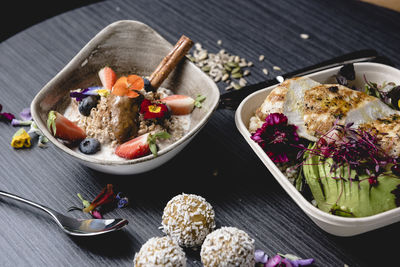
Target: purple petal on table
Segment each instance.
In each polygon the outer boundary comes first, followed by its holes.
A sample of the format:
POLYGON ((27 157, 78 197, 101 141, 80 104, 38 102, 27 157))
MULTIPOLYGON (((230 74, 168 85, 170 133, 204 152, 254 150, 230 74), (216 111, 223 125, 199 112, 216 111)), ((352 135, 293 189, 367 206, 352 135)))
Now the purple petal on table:
POLYGON ((267 263, 265 263, 264 267, 275 267, 279 265, 277 264, 280 264, 282 259, 279 255, 275 255, 274 257, 268 259, 267 263))
POLYGON ((282 258, 281 265, 281 266, 290 267, 295 267, 291 264, 293 263, 289 260, 284 258, 283 260, 282 258))
POLYGON ((13 114, 4 112, 5 113, 0 113, 0 121, 10 122, 16 117, 13 114))
POLYGON ((268 260, 268 256, 264 251, 260 250, 256 250, 255 253, 255 259, 256 263, 261 263, 265 264, 268 260))
POLYGON ((305 259, 291 260, 292 264, 295 266, 304 266, 311 265, 314 261, 314 259, 312 258, 308 258, 310 259, 305 259))
POLYGON ((21 111, 20 116, 23 121, 33 120, 32 119, 32 117, 31 112, 29 107, 27 108, 25 108, 21 111))

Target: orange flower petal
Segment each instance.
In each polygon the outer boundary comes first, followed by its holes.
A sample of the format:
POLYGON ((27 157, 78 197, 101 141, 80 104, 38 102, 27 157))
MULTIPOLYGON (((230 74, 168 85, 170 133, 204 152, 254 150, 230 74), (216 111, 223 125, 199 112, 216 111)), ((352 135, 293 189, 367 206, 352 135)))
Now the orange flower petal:
POLYGON ((128 92, 128 86, 127 77, 125 76, 121 76, 116 82, 113 87, 112 94, 119 96, 123 96, 127 94, 128 92))
POLYGON ((140 90, 144 88, 144 81, 142 77, 135 75, 129 75, 127 78, 127 82, 129 85, 129 89, 132 90, 140 90))
POLYGON ((125 95, 130 98, 135 98, 139 96, 140 95, 136 92, 132 90, 128 90, 128 91, 125 95))

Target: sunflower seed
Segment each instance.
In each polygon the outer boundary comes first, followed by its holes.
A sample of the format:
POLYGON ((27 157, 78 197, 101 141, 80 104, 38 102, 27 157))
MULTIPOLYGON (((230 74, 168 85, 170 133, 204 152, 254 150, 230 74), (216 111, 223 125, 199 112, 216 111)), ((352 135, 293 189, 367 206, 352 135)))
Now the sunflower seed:
POLYGON ((249 70, 245 70, 243 73, 243 76, 247 76, 251 73, 250 72, 249 70))
POLYGON ((264 55, 260 55, 259 58, 259 60, 260 62, 264 60, 265 56, 264 55))
POLYGON ((232 82, 231 85, 235 90, 239 90, 241 87, 238 83, 232 82))
POLYGON ((277 66, 273 66, 273 69, 279 71, 281 70, 281 68, 277 66))
POLYGON ((265 67, 263 70, 262 68, 263 73, 266 75, 268 75, 269 72, 268 71, 265 67))
POLYGON ((222 45, 222 40, 218 40, 217 43, 219 46, 222 45))
POLYGON ((242 87, 246 86, 247 82, 244 78, 240 78, 239 81, 239 85, 242 87))
POLYGON ((300 34, 300 37, 303 39, 308 39, 309 37, 309 35, 304 33, 300 34))
POLYGON ((223 74, 222 79, 222 81, 226 81, 229 77, 229 75, 230 74, 227 73, 223 74))
POLYGON ((251 61, 247 63, 248 68, 249 67, 252 67, 253 65, 253 61, 252 63, 251 61))

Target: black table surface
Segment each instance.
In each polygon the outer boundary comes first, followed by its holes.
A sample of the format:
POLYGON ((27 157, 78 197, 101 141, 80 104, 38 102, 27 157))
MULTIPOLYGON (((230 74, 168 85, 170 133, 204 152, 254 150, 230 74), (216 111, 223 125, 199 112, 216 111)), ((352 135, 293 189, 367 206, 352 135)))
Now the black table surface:
MULTIPOLYGON (((398 223, 353 237, 339 237, 326 233, 313 223, 280 186, 239 134, 234 123, 234 110, 217 110, 208 123, 189 145, 172 160, 155 170, 143 174, 128 176, 115 176, 94 171, 72 160, 50 143, 44 150, 35 146, 29 149, 15 150, 9 145, 16 128, 0 122, 0 189, 17 194, 64 212, 71 206, 81 204, 75 194, 80 193, 90 200, 108 183, 114 184, 116 190, 125 192, 130 198, 130 207, 112 211, 104 216, 127 218, 130 222, 126 229, 109 235, 91 238, 77 238, 66 235, 42 212, 8 199, 0 199, 0 266, 131 266, 134 255, 149 237, 164 235, 159 228, 163 209, 168 200, 181 192, 197 194, 206 198, 215 207, 217 226, 234 226, 244 230, 255 239, 255 245, 269 254, 290 253, 305 258, 315 258, 315 266, 379 266, 397 262, 399 227, 398 223)), ((173 44, 183 33, 214 53, 222 48, 254 62, 248 81, 254 83, 358 49, 372 48, 391 59, 396 66, 400 66, 400 13, 361 2, 348 0, 228 1, 199 1, 177 0, 171 1, 119 0, 99 2, 63 13, 33 26, 0 43, 0 103, 5 111, 17 114, 25 107, 29 106, 33 98, 46 83, 67 64, 78 51, 103 28, 114 21, 125 19, 142 21, 152 27, 173 44), (269 75, 262 74, 263 67, 271 70, 269 75), (309 39, 299 38, 302 33, 309 34, 309 39), (260 54, 265 55, 264 62, 257 61, 260 54), (281 67, 282 72, 273 70, 274 65, 281 67), (222 41, 221 47, 216 43, 222 41)), ((199 251, 187 250, 188 266, 201 266, 199 251)), ((221 93, 225 92, 223 84, 219 84, 221 93)), ((72 216, 83 216, 78 212, 72 212, 72 216)))

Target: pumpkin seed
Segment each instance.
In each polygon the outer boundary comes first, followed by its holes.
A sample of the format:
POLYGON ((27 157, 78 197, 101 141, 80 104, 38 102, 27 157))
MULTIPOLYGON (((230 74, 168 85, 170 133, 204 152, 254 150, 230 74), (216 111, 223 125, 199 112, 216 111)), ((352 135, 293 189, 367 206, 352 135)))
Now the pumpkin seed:
POLYGON ((231 77, 237 79, 242 78, 243 75, 240 73, 239 72, 231 74, 231 77))
POLYGON ((203 70, 201 71, 208 72, 209 72, 211 68, 210 66, 205 66, 201 68, 203 70))
POLYGON ((241 69, 240 67, 238 67, 234 68, 231 72, 231 74, 240 73, 241 69))

